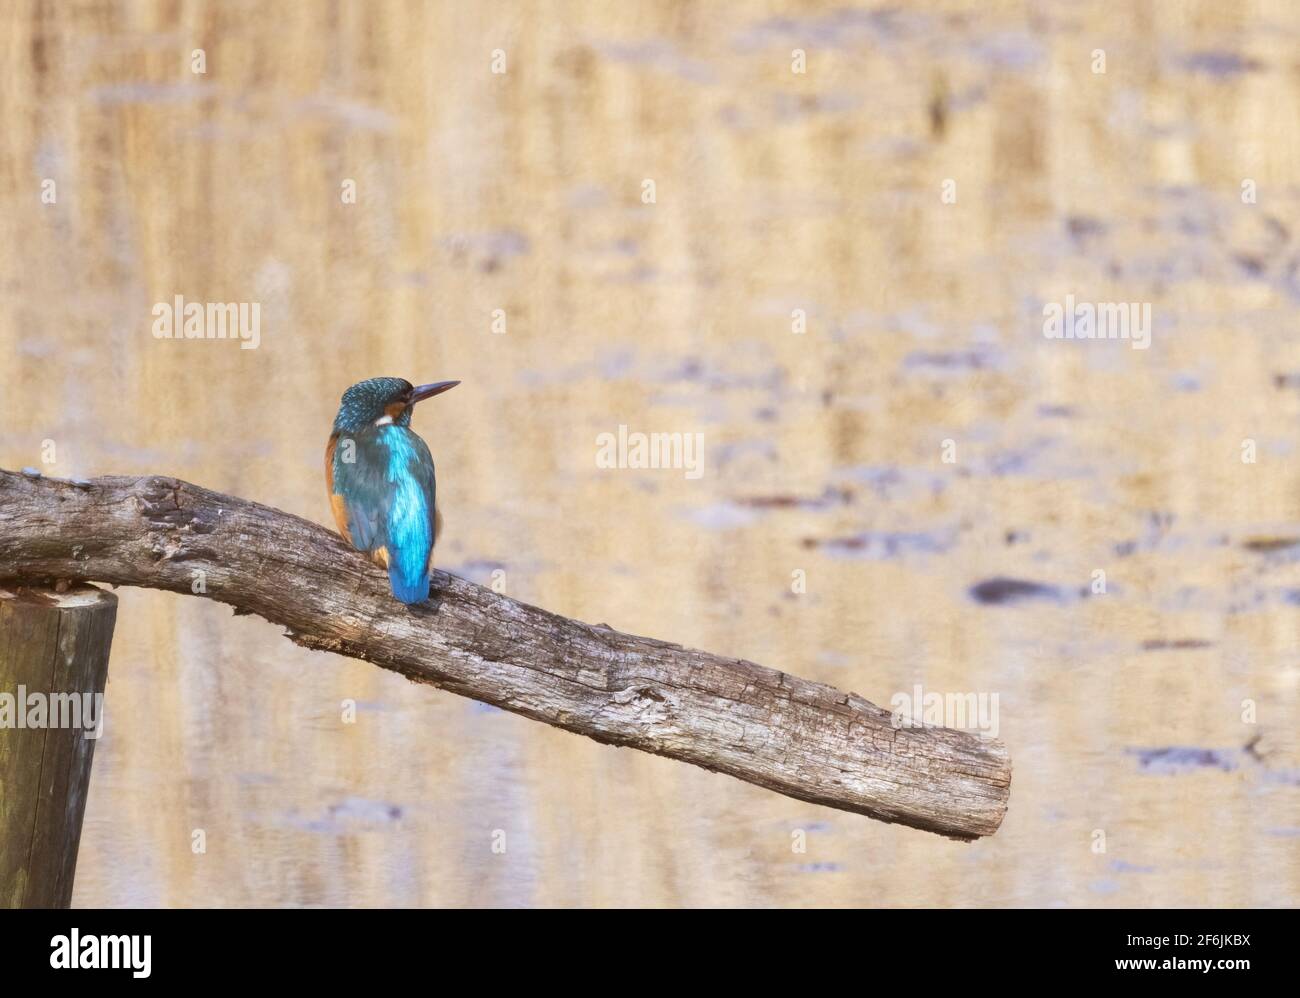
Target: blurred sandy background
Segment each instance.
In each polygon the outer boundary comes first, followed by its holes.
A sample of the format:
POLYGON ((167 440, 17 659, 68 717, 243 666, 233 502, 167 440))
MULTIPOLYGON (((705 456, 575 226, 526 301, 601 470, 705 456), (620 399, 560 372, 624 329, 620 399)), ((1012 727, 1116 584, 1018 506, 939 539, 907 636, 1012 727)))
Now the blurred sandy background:
POLYGON ((1009 814, 997 837, 969 845, 796 802, 688 766, 592 743, 282 639, 275 627, 209 601, 124 589, 77 878, 76 905, 1287 905, 1300 898, 1300 469, 1300 183, 1300 8, 1288 0, 1252 3, 934 2, 870 8, 811 2, 374 3, 153 2, 7 2, 0 10, 0 463, 63 475, 166 472, 329 523, 320 456, 342 388, 373 374, 465 381, 415 416, 439 463, 443 567, 566 615, 750 659, 855 691, 881 705, 902 690, 994 691, 1015 768, 1009 814), (1064 297, 1153 303, 1152 347, 1045 340, 1041 306, 1064 297), (178 293, 193 301, 261 301, 261 348, 152 338, 150 308, 178 293), (597 469, 594 438, 621 425, 647 432, 704 432, 706 474, 597 469), (982 604, 970 588, 994 576, 1041 584, 1033 598, 982 604), (361 704, 357 724, 340 723, 345 697, 361 704), (1100 568, 1107 594, 1079 596, 1100 568))

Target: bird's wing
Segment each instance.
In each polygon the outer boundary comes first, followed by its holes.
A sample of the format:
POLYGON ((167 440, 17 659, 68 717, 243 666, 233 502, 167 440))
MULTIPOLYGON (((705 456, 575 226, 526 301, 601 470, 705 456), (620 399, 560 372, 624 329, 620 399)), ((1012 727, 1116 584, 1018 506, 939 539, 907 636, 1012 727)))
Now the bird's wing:
POLYGON ((341 433, 331 436, 327 452, 327 479, 333 513, 341 533, 358 550, 370 552, 382 546, 388 509, 392 499, 392 489, 388 482, 388 452, 379 443, 372 428, 356 434, 341 433))
POLYGON ((328 439, 325 454, 325 468, 327 491, 331 506, 331 511, 338 530, 345 540, 351 543, 352 539, 349 528, 347 511, 342 495, 337 493, 335 489, 335 456, 338 444, 339 432, 335 430, 328 439))

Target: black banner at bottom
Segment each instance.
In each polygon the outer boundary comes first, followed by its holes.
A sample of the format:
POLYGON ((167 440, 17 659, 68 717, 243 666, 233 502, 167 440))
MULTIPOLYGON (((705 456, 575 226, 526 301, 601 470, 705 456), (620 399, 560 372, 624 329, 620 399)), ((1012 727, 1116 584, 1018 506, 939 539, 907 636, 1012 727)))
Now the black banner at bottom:
POLYGON ((575 984, 573 974, 612 988, 637 963, 631 984, 668 974, 680 985, 716 981, 731 987, 749 978, 772 984, 772 975, 851 977, 896 972, 900 983, 969 984, 994 976, 998 983, 1088 982, 1104 978, 1184 984, 1199 979, 1221 986, 1268 980, 1292 963, 1286 954, 1295 938, 1295 911, 1085 911, 867 910, 820 913, 737 912, 709 913, 713 926, 694 923, 697 913, 658 914, 652 923, 633 913, 623 928, 620 914, 604 914, 598 930, 585 923, 585 912, 545 911, 538 916, 469 910, 127 910, 11 911, 0 914, 0 948, 7 983, 48 983, 52 977, 78 988, 103 982, 219 985, 281 982, 338 986, 412 973, 427 974, 444 964, 452 982, 486 957, 487 985, 497 985, 509 968, 527 969, 532 984, 553 987, 557 974, 575 984))

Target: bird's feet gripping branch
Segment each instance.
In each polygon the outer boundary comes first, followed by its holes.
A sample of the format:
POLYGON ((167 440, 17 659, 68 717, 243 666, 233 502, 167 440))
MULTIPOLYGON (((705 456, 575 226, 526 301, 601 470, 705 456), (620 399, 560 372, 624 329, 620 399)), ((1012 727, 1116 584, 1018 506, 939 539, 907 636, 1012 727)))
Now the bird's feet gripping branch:
POLYGON ((401 378, 378 377, 356 383, 344 392, 325 453, 326 482, 334 518, 343 537, 388 570, 393 595, 404 604, 420 603, 428 598, 433 548, 442 531, 441 517, 436 505, 435 466, 427 444, 409 427, 414 404, 455 387, 460 381, 446 381, 416 386, 401 378))

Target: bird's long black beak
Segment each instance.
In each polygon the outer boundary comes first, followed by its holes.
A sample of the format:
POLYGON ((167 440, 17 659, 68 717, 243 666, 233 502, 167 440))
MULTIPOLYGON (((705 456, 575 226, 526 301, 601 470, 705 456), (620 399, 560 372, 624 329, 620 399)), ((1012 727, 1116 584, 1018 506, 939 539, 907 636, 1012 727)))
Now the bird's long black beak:
POLYGON ((457 380, 453 380, 422 385, 414 387, 409 395, 408 406, 447 391, 461 383, 457 380))

